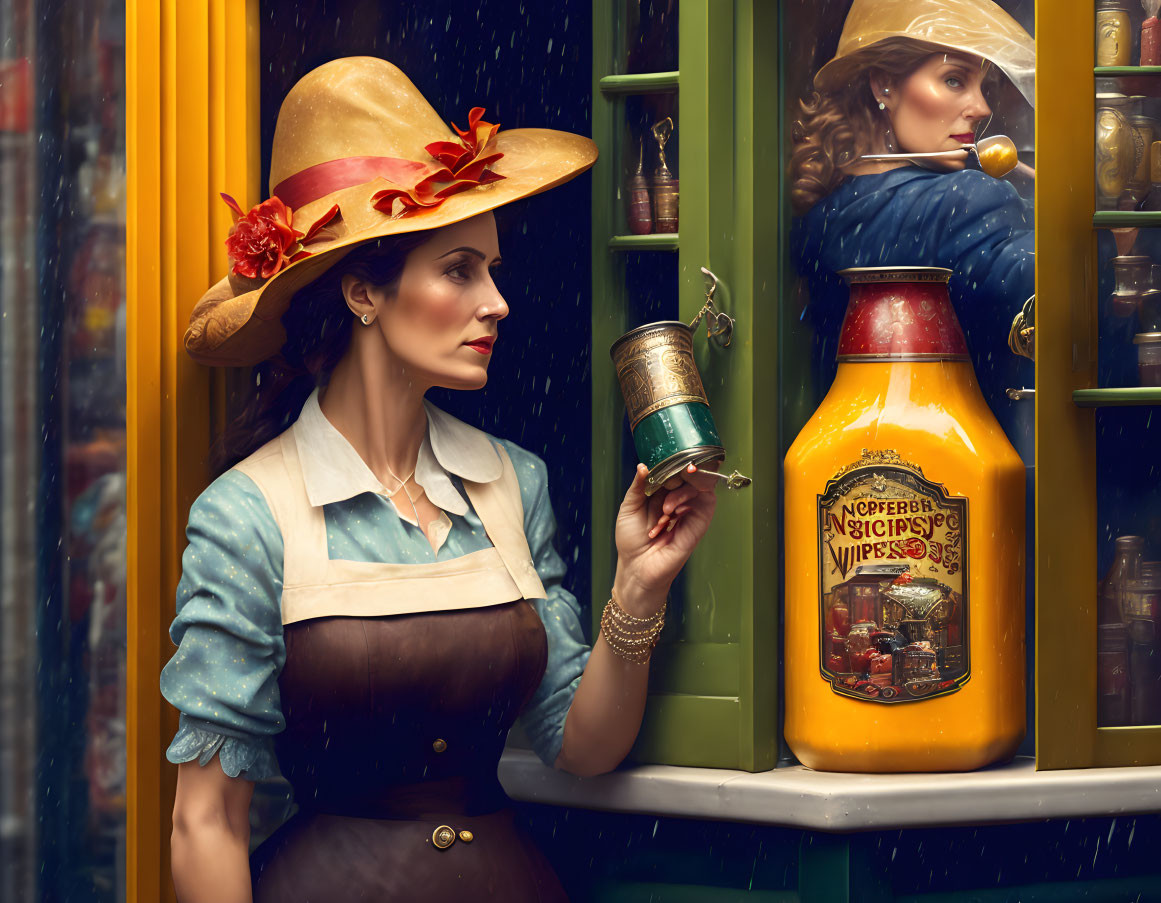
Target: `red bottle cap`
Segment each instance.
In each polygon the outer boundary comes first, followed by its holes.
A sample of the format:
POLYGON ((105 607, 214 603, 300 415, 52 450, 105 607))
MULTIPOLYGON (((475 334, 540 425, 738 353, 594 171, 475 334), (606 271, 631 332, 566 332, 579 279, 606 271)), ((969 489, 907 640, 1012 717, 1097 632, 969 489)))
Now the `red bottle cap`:
POLYGON ((896 267, 892 268, 851 268, 838 272, 850 285, 850 299, 839 339, 838 360, 844 362, 895 360, 968 360, 967 345, 949 298, 947 287, 952 271, 944 268, 924 267, 896 267))

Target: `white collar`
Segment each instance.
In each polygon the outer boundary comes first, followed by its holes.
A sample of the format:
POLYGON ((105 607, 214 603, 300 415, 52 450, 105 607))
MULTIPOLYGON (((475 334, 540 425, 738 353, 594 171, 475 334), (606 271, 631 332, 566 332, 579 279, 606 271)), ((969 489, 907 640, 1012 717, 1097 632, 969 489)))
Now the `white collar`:
MULTIPOLYGON (((450 473, 472 482, 485 483, 498 479, 502 473, 502 462, 489 436, 439 409, 425 400, 427 431, 420 448, 416 465, 415 479, 431 502, 442 510, 462 516, 468 512, 468 504, 452 482, 450 473)), ((321 412, 317 388, 307 400, 293 430, 308 499, 313 507, 344 501, 365 492, 388 494, 391 490, 380 482, 350 443, 321 412)))

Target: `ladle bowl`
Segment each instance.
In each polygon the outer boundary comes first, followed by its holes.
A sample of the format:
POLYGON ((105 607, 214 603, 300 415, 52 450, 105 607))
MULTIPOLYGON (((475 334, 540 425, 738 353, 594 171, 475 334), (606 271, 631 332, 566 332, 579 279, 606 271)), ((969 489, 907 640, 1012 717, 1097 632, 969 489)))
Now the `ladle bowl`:
POLYGON ((859 160, 868 162, 891 161, 900 161, 923 162, 929 160, 947 160, 964 159, 973 152, 978 158, 982 171, 995 178, 1000 178, 1012 171, 1018 164, 1018 156, 1016 147, 1012 139, 1004 135, 996 135, 983 138, 977 143, 946 151, 917 153, 902 153, 863 155, 859 160))

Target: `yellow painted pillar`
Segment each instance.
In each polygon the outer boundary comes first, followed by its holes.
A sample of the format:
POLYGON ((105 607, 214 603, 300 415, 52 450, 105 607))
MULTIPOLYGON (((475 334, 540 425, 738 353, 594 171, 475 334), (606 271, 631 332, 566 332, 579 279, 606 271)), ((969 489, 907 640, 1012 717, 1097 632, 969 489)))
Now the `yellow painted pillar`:
POLYGON ((159 695, 159 671, 173 650, 168 637, 189 506, 207 482, 206 459, 210 441, 211 373, 188 360, 181 345, 191 307, 205 290, 226 272, 225 238, 231 219, 216 193, 225 190, 247 206, 260 200, 258 0, 128 0, 126 5, 127 151, 128 179, 127 239, 128 623, 127 734, 127 900, 131 903, 174 899, 169 870, 170 817, 176 771, 164 761, 164 750, 176 727, 176 715, 159 695))

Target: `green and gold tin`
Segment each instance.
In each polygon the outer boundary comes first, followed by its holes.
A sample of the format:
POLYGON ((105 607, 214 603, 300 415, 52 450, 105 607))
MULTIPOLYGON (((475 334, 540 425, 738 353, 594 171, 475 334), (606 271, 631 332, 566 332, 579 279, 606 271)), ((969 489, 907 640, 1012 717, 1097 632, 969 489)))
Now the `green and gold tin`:
POLYGON ((726 452, 720 441, 692 350, 692 330, 685 322, 663 321, 642 326, 628 332, 613 344, 611 353, 625 402, 635 446, 639 458, 649 469, 645 493, 650 496, 667 480, 680 473, 691 464, 698 466, 725 459, 726 452))

